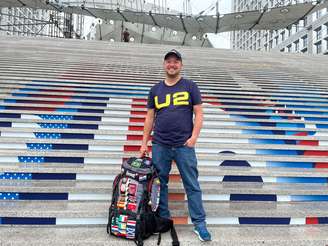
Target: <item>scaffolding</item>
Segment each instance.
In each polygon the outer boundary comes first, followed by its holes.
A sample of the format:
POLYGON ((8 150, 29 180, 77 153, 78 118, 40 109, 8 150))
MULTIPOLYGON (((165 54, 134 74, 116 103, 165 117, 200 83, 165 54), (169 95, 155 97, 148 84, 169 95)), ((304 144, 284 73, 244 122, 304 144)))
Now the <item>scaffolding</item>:
POLYGON ((84 17, 80 15, 65 13, 53 10, 49 10, 26 8, 18 8, 0 8, 0 35, 25 36, 43 36, 55 38, 79 38, 83 35, 84 21, 84 17))

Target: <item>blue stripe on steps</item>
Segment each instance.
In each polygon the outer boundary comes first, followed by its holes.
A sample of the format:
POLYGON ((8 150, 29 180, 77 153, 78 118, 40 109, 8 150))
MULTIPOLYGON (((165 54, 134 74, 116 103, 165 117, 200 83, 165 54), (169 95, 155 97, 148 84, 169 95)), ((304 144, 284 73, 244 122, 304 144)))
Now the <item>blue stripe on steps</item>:
POLYGON ((75 116, 69 115, 55 115, 39 114, 41 115, 37 115, 42 119, 47 120, 73 120, 73 117, 75 116))
POLYGON ((32 174, 30 173, 16 173, 6 172, 4 173, 0 173, 0 179, 13 180, 31 180, 32 178, 32 174))
POLYGON ((26 143, 28 149, 33 150, 88 150, 89 148, 87 144, 60 144, 42 143, 26 143))
POLYGON ((256 149, 256 154, 261 155, 303 155, 304 151, 302 150, 283 150, 267 149, 258 149, 257 151, 256 149))
POLYGON ((74 173, 32 173, 32 179, 35 180, 76 180, 76 174, 74 173))
POLYGON ((78 112, 89 113, 104 113, 104 110, 98 109, 78 109, 78 112))
POLYGON ((0 118, 21 118, 21 114, 9 113, 0 113, 0 118))
POLYGON ((19 193, 19 200, 68 200, 68 193, 19 193))
MULTIPOLYGON (((313 168, 315 167, 315 163, 311 162, 280 162, 268 161, 263 164, 267 167, 273 167, 292 168, 313 168)), ((240 167, 250 167, 252 166, 248 161, 244 160, 225 160, 218 166, 226 166, 235 167, 233 166, 240 167)))
POLYGON ((235 166, 242 167, 240 166, 247 167, 251 167, 251 166, 247 161, 239 160, 225 160, 219 165, 222 166, 235 166))
POLYGON ((66 128, 73 129, 98 129, 98 125, 94 124, 74 124, 56 123, 38 123, 38 125, 42 128, 59 129, 68 129, 66 128))
POLYGON ((315 166, 315 164, 311 162, 278 162, 268 161, 266 164, 267 167, 275 167, 292 168, 314 168, 315 166))
POLYGON ((83 164, 84 162, 84 158, 82 157, 54 157, 32 156, 18 156, 18 159, 20 163, 53 163, 51 162, 58 163, 76 163, 83 164))
POLYGON ((292 144, 296 145, 296 140, 280 139, 248 139, 249 143, 254 144, 292 144))
POLYGON ((12 127, 12 123, 10 122, 0 122, 0 127, 12 127))
POLYGON ((328 129, 328 124, 316 124, 316 127, 320 129, 328 129))
POLYGON ((34 193, 14 192, 2 192, 1 190, 0 195, 0 200, 68 200, 68 193, 34 193))
POLYGON ((40 132, 34 132, 35 137, 39 139, 61 139, 62 137, 62 133, 56 133, 40 132))
POLYGON ((328 224, 328 217, 318 217, 318 220, 319 224, 328 224))
POLYGON ((324 118, 320 117, 321 118, 317 117, 305 117, 304 119, 307 121, 323 121, 327 122, 328 120, 328 118, 324 118))
POLYGON ((261 182, 262 184, 263 180, 261 176, 242 176, 226 175, 225 177, 224 175, 223 182, 261 182))
POLYGON ((328 195, 291 195, 291 201, 300 202, 307 202, 305 201, 315 202, 328 201, 328 195))
POLYGON ((34 134, 36 138, 43 139, 94 139, 94 134, 73 133, 57 133, 39 132, 35 132, 34 134))
POLYGON ((239 219, 239 224, 257 224, 276 225, 289 225, 291 219, 287 217, 277 217, 273 218, 257 217, 242 217, 240 218, 239 219))
MULTIPOLYGON (((247 129, 243 129, 242 132, 244 134, 257 134, 274 135, 294 135, 300 133, 300 131, 294 131, 276 130, 257 130, 247 129)), ((313 131, 303 131, 301 132, 305 132, 310 136, 314 135, 317 132, 313 131)))
POLYGON ((10 180, 76 180, 76 174, 74 173, 20 173, 7 172, 3 173, 0 173, 0 179, 5 180, 3 179, 10 180))
POLYGON ((326 183, 328 182, 328 178, 322 177, 277 177, 277 183, 326 183))
POLYGON ((82 120, 91 121, 101 121, 102 117, 94 116, 73 116, 73 120, 79 120, 84 121, 82 120))
POLYGON ((56 225, 56 218, 51 218, 25 217, 0 217, 0 224, 6 225, 56 225))
POLYGON ((94 134, 90 134, 76 133, 61 133, 61 138, 66 139, 94 139, 94 134))
POLYGON ((266 194, 231 194, 230 197, 230 201, 277 201, 277 197, 276 195, 266 194))
MULTIPOLYGON (((273 182, 280 183, 313 183, 324 184, 328 183, 328 178, 324 177, 274 177, 273 176, 274 180, 273 182)), ((237 176, 231 175, 225 175, 223 179, 223 182, 264 182, 261 176, 241 176, 235 175, 237 176)), ((267 182, 271 182, 273 181, 269 181, 267 182)))
POLYGON ((84 158, 82 157, 44 157, 45 162, 49 162, 64 163, 84 163, 84 158))

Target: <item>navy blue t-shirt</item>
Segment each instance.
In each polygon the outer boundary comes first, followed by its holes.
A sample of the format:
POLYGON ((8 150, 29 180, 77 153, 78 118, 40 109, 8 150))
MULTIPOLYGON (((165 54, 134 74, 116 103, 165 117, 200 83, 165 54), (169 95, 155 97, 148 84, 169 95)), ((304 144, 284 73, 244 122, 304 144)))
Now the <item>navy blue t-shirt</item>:
POLYGON ((175 85, 171 86, 166 85, 164 81, 162 81, 152 87, 149 93, 147 107, 149 109, 155 109, 155 120, 153 142, 172 147, 183 146, 187 139, 191 137, 193 128, 193 105, 202 104, 201 95, 196 83, 191 80, 181 78, 175 85))

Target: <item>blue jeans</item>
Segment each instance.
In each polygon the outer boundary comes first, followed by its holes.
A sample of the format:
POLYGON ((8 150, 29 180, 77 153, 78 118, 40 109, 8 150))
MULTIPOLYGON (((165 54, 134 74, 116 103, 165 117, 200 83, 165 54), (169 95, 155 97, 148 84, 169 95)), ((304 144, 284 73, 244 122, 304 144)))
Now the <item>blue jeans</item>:
POLYGON ((175 160, 182 179, 183 184, 187 195, 189 213, 193 224, 199 226, 205 226, 205 217, 206 217, 202 201, 202 192, 199 185, 198 178, 197 161, 194 148, 186 147, 188 146, 174 147, 169 147, 153 143, 152 148, 152 160, 160 179, 161 185, 159 209, 159 216, 168 218, 170 217, 170 213, 168 209, 168 190, 169 172, 170 174, 172 160, 175 160))

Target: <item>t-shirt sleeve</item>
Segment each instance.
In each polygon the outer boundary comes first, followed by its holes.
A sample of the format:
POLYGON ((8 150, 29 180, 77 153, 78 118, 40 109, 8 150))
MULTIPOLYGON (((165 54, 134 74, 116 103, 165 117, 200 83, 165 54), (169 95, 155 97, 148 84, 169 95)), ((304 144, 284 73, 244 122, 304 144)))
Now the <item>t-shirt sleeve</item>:
POLYGON ((202 104, 202 100, 200 91, 196 83, 194 82, 192 82, 191 91, 191 95, 192 105, 195 105, 202 104))
POLYGON ((155 108, 154 99, 153 92, 153 88, 151 88, 148 95, 147 106, 148 109, 153 109, 155 108))

